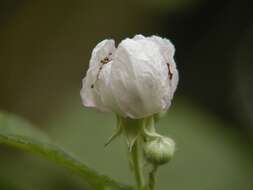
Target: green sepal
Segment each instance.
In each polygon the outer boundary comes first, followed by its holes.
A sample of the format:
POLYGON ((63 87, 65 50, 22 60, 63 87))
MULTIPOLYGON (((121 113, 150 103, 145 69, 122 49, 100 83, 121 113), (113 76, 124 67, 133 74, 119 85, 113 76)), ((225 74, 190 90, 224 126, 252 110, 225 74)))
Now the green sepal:
POLYGON ((116 115, 116 122, 117 120, 116 128, 112 135, 111 135, 107 141, 104 146, 106 147, 108 145, 117 137, 120 135, 121 135, 122 131, 122 121, 120 117, 121 116, 116 115))
POLYGON ((143 125, 142 132, 143 136, 146 141, 161 137, 161 135, 156 132, 155 127, 156 120, 155 117, 151 116, 145 119, 145 124, 143 125))
POLYGON ((123 118, 123 117, 121 118, 122 122, 123 129, 127 139, 127 143, 130 153, 132 150, 132 148, 134 144, 135 144, 137 139, 142 133, 143 126, 145 125, 145 118, 143 119, 137 119, 123 118))
POLYGON ((144 141, 148 141, 156 139, 161 137, 162 136, 158 134, 155 129, 155 123, 158 122, 158 116, 156 115, 150 116, 145 118, 137 119, 126 118, 118 115, 116 115, 117 121, 116 129, 112 135, 105 144, 105 146, 106 146, 111 143, 114 139, 123 133, 125 134, 127 141, 127 145, 130 152, 131 152, 133 146, 136 142, 139 136, 140 137, 144 139, 144 141))

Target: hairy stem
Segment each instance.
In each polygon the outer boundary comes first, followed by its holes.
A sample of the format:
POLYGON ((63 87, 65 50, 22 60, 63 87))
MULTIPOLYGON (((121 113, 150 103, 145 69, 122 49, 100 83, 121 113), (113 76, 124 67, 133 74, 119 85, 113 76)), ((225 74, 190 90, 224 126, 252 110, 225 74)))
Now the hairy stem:
POLYGON ((139 190, 143 190, 144 188, 144 179, 142 169, 142 164, 139 152, 139 148, 138 139, 133 146, 131 152, 131 156, 132 160, 133 170, 137 186, 137 189, 139 190))
POLYGON ((155 178, 156 172, 158 167, 155 165, 153 165, 153 169, 152 170, 149 174, 149 190, 154 190, 155 188, 155 178))

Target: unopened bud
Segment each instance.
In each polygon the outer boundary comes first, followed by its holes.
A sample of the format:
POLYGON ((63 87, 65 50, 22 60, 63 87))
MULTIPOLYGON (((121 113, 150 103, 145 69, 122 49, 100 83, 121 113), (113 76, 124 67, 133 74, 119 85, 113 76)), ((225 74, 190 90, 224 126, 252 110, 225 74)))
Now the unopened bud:
POLYGON ((175 149, 175 144, 173 140, 167 137, 160 137, 153 140, 146 142, 144 146, 144 155, 147 160, 148 161, 153 164, 157 165, 161 165, 166 163, 170 161, 173 156, 175 149))

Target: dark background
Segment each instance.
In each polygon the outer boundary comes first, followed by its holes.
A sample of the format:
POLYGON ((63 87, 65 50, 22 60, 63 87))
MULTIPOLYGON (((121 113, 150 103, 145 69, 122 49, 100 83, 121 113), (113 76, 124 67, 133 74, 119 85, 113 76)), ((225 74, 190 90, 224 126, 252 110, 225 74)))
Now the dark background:
MULTIPOLYGON (((202 189, 236 189, 251 190, 253 186, 253 156, 252 152, 253 120, 253 64, 253 14, 251 1, 223 0, 168 0, 90 1, 86 0, 72 1, 34 1, 0 0, 0 109, 18 114, 33 122, 47 132, 57 141, 72 151, 96 169, 127 183, 131 181, 126 162, 124 146, 114 145, 108 150, 103 150, 103 143, 110 134, 114 125, 113 114, 101 114, 82 107, 79 95, 81 80, 85 75, 91 51, 98 42, 106 38, 114 38, 118 44, 122 39, 138 34, 149 35, 157 35, 168 38, 175 44, 176 50, 175 57, 180 74, 179 84, 171 110, 161 122, 161 132, 172 137, 179 144, 174 163, 162 169, 159 189, 202 189), (117 159, 122 170, 118 171, 113 159, 117 159), (106 156, 102 162, 100 156, 106 156)), ((29 155, 4 147, 0 153, 1 167, 6 173, 3 179, 6 185, 15 178, 19 178, 17 185, 26 189, 83 189, 77 179, 72 179, 66 171, 60 171, 51 164, 29 155), (19 168, 30 168, 28 176, 23 174, 19 168), (28 184, 28 180, 34 181, 28 184)))

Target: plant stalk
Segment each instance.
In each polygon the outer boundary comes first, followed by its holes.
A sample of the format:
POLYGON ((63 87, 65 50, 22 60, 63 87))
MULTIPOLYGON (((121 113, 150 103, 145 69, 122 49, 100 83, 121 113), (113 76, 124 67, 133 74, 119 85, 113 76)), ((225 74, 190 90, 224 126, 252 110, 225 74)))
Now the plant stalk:
POLYGON ((139 146, 138 139, 134 144, 131 151, 131 155, 133 167, 133 170, 136 182, 137 188, 139 190, 143 190, 144 188, 144 179, 142 169, 142 165, 141 158, 139 152, 139 146))
POLYGON ((155 189, 155 185, 156 179, 155 180, 156 175, 155 177, 157 169, 158 168, 157 165, 153 165, 153 169, 152 170, 149 174, 149 190, 154 190, 155 189))

